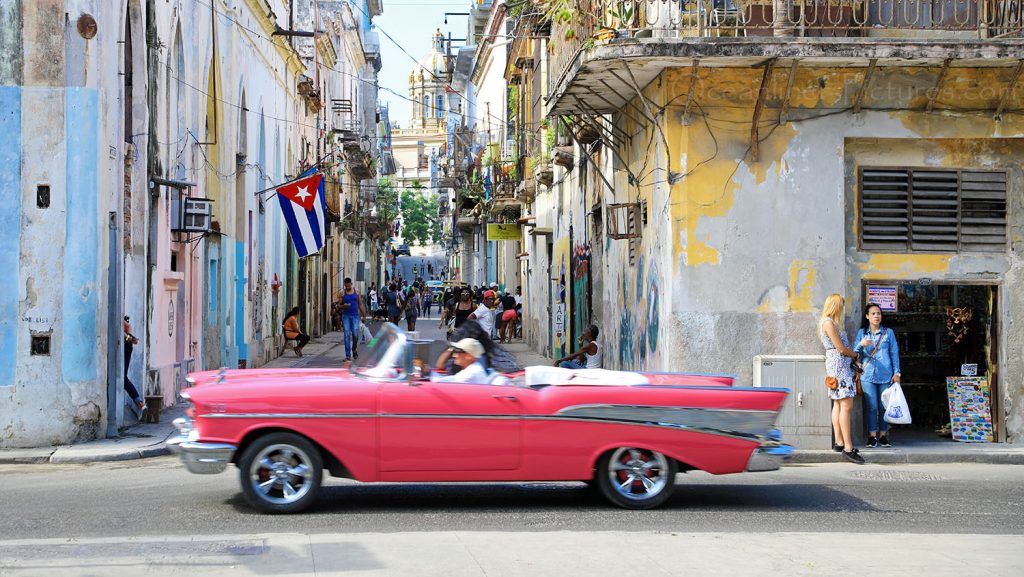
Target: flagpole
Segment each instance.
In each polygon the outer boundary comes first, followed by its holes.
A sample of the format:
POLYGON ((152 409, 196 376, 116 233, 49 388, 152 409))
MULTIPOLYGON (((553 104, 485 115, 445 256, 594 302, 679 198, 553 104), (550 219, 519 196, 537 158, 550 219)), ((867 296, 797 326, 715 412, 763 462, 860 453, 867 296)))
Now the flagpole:
MULTIPOLYGON (((309 177, 309 175, 305 176, 300 176, 285 182, 273 185, 269 187, 255 192, 253 196, 258 196, 264 193, 287 185, 309 177)), ((314 168, 318 167, 329 157, 335 154, 335 151, 331 151, 315 162, 310 168, 314 168)), ((273 197, 273 195, 267 199, 268 200, 273 197)))

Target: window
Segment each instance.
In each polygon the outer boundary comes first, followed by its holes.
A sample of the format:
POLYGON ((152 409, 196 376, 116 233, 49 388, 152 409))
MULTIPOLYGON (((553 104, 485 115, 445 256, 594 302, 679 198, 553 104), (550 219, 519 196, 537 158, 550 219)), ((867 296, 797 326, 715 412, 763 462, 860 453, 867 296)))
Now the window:
POLYGON ((422 118, 426 119, 430 117, 429 110, 429 95, 424 95, 423 97, 422 118))
POLYGON ((443 95, 436 95, 436 118, 442 118, 443 116, 444 108, 443 95))
POLYGON ((860 169, 858 176, 860 195, 860 245, 863 250, 906 252, 1004 252, 1007 244, 1006 208, 1007 176, 1006 171, 981 171, 977 170, 865 167, 860 169))

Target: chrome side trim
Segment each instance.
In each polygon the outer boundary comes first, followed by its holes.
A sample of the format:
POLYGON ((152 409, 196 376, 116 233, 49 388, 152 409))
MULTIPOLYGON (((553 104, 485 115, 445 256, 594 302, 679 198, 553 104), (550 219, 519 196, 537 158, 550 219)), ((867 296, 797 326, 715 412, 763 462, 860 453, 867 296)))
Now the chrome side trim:
POLYGON ((743 438, 767 438, 772 429, 777 415, 777 411, 688 407, 668 407, 633 405, 596 404, 567 407, 558 411, 557 417, 629 424, 638 424, 701 431, 743 438))
POLYGON ((773 411, 690 407, 664 407, 637 405, 610 405, 596 404, 567 407, 552 415, 496 414, 453 414, 411 413, 407 414, 331 413, 250 413, 229 414, 221 413, 203 415, 203 418, 220 419, 358 419, 375 418, 398 419, 453 419, 559 421, 589 422, 675 429, 760 442, 773 441, 773 427, 777 412, 773 411))
POLYGON ((489 420, 500 419, 522 419, 525 415, 515 414, 381 414, 380 418, 411 419, 485 419, 489 420))
POLYGON ((353 418, 377 418, 379 415, 375 413, 211 413, 198 416, 199 418, 222 419, 252 419, 256 418, 269 419, 322 419, 353 418))

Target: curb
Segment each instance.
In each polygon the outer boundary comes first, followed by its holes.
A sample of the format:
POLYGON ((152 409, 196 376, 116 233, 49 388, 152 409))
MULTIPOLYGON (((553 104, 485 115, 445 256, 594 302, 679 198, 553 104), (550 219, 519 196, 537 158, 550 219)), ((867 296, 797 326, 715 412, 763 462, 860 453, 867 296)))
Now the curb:
MULTIPOLYGON (((939 464, 962 463, 995 464, 1024 465, 1024 451, 967 452, 882 452, 862 451, 861 453, 867 464, 893 465, 914 464, 939 464)), ((848 463, 839 454, 832 451, 797 451, 787 463, 794 464, 848 463)))

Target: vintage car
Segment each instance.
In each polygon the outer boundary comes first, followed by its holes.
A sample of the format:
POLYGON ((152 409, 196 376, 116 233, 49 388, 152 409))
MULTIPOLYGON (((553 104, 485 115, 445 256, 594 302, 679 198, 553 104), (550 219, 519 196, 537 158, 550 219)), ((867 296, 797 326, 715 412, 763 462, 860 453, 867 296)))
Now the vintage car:
POLYGON ((167 442, 191 473, 220 473, 232 462, 238 467, 244 497, 256 510, 286 514, 306 509, 317 499, 324 468, 332 475, 367 482, 409 482, 586 481, 617 506, 635 509, 655 508, 671 496, 677 472, 700 470, 715 474, 775 470, 792 452, 772 426, 788 392, 784 389, 735 387, 731 377, 670 373, 647 373, 531 367, 517 373, 495 375, 485 383, 434 382, 418 368, 429 343, 415 340, 394 325, 386 324, 370 343, 359 365, 333 369, 256 369, 193 373, 182 396, 190 402, 186 417, 175 421, 181 434, 167 442))

